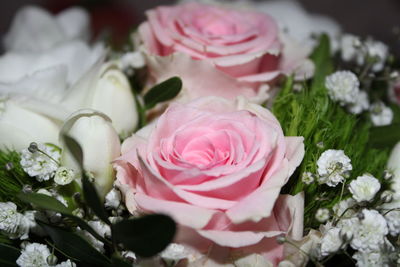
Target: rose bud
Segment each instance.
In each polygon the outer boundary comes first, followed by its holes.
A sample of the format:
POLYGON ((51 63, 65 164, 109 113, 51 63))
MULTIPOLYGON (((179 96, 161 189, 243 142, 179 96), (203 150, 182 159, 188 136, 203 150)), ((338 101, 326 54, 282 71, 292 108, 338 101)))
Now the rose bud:
MULTIPOLYGON (((114 178, 114 174, 111 162, 114 158, 118 157, 120 152, 120 143, 118 135, 114 128, 112 127, 110 119, 102 113, 92 110, 84 109, 78 111, 70 116, 70 117, 64 124, 60 134, 65 134, 75 139, 81 146, 83 153, 83 166, 85 171, 94 178, 94 183, 98 193, 103 199, 112 187, 114 178)), ((64 145, 61 157, 61 165, 74 170, 79 174, 79 168, 70 151, 64 145)))

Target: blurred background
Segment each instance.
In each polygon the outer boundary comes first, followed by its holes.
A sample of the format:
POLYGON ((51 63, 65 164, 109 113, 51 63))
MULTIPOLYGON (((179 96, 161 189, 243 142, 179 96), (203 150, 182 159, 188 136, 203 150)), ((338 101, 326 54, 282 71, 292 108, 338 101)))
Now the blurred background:
MULTIPOLYGON (((400 0, 298 0, 308 12, 327 15, 336 20, 342 27, 344 31, 365 37, 372 36, 378 40, 382 41, 389 45, 394 53, 400 57, 400 0)), ((54 13, 71 6, 76 5, 83 6, 90 12, 92 19, 92 26, 95 34, 104 29, 111 34, 113 39, 118 42, 122 42, 131 28, 144 20, 144 10, 160 5, 172 4, 176 1, 169 0, 150 0, 146 1, 134 0, 23 0, 15 0, 11 1, 2 1, 0 11, 0 38, 6 32, 16 11, 21 7, 25 5, 38 5, 47 9, 54 13)))

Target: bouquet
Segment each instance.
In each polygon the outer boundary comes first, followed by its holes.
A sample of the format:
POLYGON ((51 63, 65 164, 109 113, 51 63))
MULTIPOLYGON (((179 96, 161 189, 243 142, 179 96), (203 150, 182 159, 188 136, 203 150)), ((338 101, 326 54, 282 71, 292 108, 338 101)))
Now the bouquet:
POLYGON ((117 48, 108 38, 91 38, 89 13, 82 8, 73 7, 54 15, 38 7, 28 6, 18 11, 3 41, 5 52, 0 58, 0 261, 2 266, 298 266, 396 266, 400 264, 400 61, 393 56, 387 45, 371 37, 366 38, 343 32, 335 21, 322 16, 309 14, 293 1, 254 2, 250 1, 182 1, 174 5, 156 7, 146 12, 146 20, 133 27, 126 42, 117 48))

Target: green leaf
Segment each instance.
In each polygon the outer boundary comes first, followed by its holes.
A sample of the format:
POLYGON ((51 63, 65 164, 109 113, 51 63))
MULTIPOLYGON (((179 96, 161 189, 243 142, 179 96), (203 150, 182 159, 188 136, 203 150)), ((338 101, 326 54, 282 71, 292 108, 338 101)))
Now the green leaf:
POLYGON ((124 220, 115 224, 113 227, 114 236, 118 242, 120 242, 124 245, 126 249, 132 251, 138 255, 144 257, 150 257, 164 250, 168 244, 172 241, 176 231, 176 226, 174 221, 169 216, 158 214, 152 214, 154 215, 149 215, 136 219, 124 220))
POLYGON ((94 186, 85 175, 83 175, 82 180, 82 184, 84 195, 85 201, 92 210, 99 218, 105 222, 110 225, 111 224, 108 218, 108 215, 105 209, 104 210, 104 205, 100 199, 100 198, 94 186))
POLYGON ((400 141, 400 123, 395 123, 397 124, 392 124, 387 126, 377 127, 375 127, 371 128, 370 137, 369 143, 371 147, 383 149, 386 148, 392 149, 395 144, 400 141))
POLYGON ((16 261, 20 255, 20 250, 14 247, 4 244, 0 244, 0 266, 8 267, 11 266, 17 266, 16 261))
POLYGON ((62 137, 68 150, 70 151, 76 161, 79 165, 80 168, 83 172, 83 152, 81 147, 77 141, 73 138, 65 134, 63 134, 62 137))
POLYGON ((64 214, 71 214, 71 211, 59 201, 53 197, 38 193, 26 193, 20 192, 17 196, 19 199, 25 202, 36 206, 43 209, 50 210, 64 214))
POLYGON ((171 99, 178 95, 180 91, 182 86, 182 82, 180 78, 178 77, 173 77, 161 83, 156 85, 152 88, 145 94, 144 99, 146 109, 150 109, 154 107, 157 103, 163 102, 171 99))
POLYGON ((324 86, 325 81, 325 77, 330 74, 333 70, 333 63, 331 55, 330 42, 328 35, 322 34, 320 37, 318 46, 315 49, 310 57, 315 65, 315 71, 313 80, 312 85, 312 90, 318 87, 324 86))
POLYGON ((18 194, 18 198, 25 202, 36 206, 43 209, 58 212, 65 216, 69 217, 71 219, 76 223, 83 229, 91 233, 94 237, 98 239, 104 243, 109 242, 102 237, 88 225, 85 221, 78 217, 72 215, 72 211, 62 204, 61 202, 54 198, 43 194, 35 193, 22 193, 22 192, 18 194))
POLYGON ((94 248, 83 238, 77 234, 58 227, 53 226, 40 222, 39 223, 54 242, 56 247, 68 256, 89 264, 91 264, 87 266, 111 266, 110 260, 101 253, 94 248))

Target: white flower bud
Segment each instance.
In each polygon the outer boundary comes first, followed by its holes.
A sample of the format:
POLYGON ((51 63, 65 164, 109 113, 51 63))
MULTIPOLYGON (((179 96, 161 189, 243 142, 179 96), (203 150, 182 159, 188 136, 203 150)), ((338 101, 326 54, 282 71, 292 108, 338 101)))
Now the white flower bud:
POLYGON ((120 69, 118 65, 112 62, 109 62, 92 69, 90 74, 84 76, 83 80, 71 89, 63 102, 69 109, 75 111, 79 109, 87 108, 94 109, 103 113, 110 118, 113 126, 121 137, 124 138, 128 136, 133 132, 137 125, 138 120, 138 116, 135 99, 131 89, 129 81, 120 69))
POLYGON ((325 208, 321 208, 317 210, 315 217, 318 221, 322 223, 327 221, 329 219, 330 215, 329 210, 325 208))
MULTIPOLYGON (((108 117, 102 113, 91 110, 81 110, 71 115, 62 128, 61 133, 66 134, 75 139, 81 146, 83 153, 83 166, 85 170, 93 174, 95 186, 100 196, 104 198, 107 192, 111 189, 114 178, 114 171, 110 162, 120 155, 120 141, 117 133, 112 126, 108 117)), ((67 148, 64 147, 61 158, 61 165, 74 170, 76 173, 80 173, 79 167, 75 160, 67 148)))

